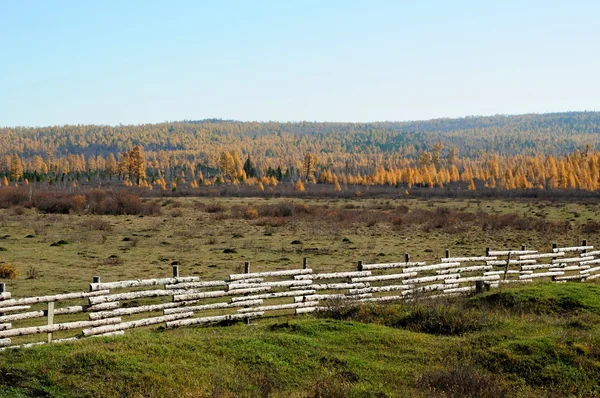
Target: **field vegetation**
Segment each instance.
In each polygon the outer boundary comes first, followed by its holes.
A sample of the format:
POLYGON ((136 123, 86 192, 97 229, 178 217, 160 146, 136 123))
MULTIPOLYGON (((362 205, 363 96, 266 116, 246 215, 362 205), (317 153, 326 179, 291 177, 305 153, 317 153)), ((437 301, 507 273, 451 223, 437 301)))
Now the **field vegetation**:
POLYGON ((136 331, 123 337, 89 339, 74 343, 3 352, 0 358, 0 393, 7 397, 41 396, 88 397, 158 396, 165 397, 405 397, 529 397, 600 396, 600 299, 600 285, 577 283, 557 284, 541 283, 531 286, 499 290, 471 298, 415 302, 382 306, 372 305, 352 306, 334 305, 319 317, 308 316, 265 319, 251 325, 241 324, 215 327, 136 331))

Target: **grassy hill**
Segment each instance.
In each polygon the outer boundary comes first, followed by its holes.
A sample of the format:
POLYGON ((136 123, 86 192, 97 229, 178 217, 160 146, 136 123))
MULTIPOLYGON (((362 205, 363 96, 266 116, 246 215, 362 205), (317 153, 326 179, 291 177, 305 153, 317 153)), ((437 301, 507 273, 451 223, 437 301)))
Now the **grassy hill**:
POLYGON ((549 284, 544 283, 490 292, 477 297, 454 299, 450 301, 423 301, 385 306, 335 307, 318 317, 276 318, 262 320, 255 324, 169 330, 139 330, 122 337, 88 339, 77 343, 4 351, 0 357, 0 395, 7 397, 48 396, 73 397, 184 397, 275 396, 298 397, 383 397, 417 396, 481 397, 600 396, 600 285, 579 283, 549 284))

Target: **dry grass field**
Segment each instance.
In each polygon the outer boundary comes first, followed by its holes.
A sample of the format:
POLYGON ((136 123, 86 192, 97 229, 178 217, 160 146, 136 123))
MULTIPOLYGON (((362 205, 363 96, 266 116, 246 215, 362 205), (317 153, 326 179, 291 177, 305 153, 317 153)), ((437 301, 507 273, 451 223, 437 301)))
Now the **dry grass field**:
POLYGON ((538 201, 534 200, 367 199, 198 198, 146 199, 160 204, 160 215, 93 215, 82 212, 74 214, 45 214, 33 208, 15 207, 0 210, 0 261, 17 267, 18 275, 15 280, 3 280, 15 296, 85 290, 93 275, 100 275, 103 281, 170 276, 172 264, 179 264, 181 275, 197 275, 206 280, 223 278, 239 270, 248 260, 252 271, 287 269, 300 266, 304 256, 312 268, 319 271, 352 269, 360 259, 366 263, 398 261, 408 252, 412 259, 435 261, 449 249, 452 255, 482 255, 486 248, 519 248, 523 244, 531 248, 548 249, 553 241, 561 245, 578 244, 583 238, 596 245, 600 224, 600 203, 538 201))

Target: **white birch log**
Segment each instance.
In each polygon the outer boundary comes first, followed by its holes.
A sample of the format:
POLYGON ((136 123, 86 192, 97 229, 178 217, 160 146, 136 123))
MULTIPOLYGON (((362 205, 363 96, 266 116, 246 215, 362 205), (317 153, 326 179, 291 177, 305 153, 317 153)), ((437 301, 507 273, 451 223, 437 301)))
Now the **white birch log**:
POLYGON ((535 273, 527 275, 521 275, 520 274, 519 279, 526 279, 542 277, 550 277, 564 275, 564 272, 560 271, 562 272, 551 272, 535 273))
POLYGON ((412 272, 408 273, 400 273, 396 274, 384 275, 364 277, 351 278, 351 282, 355 283, 370 282, 375 282, 393 280, 410 278, 418 275, 418 272, 412 272))
MULTIPOLYGON (((491 271, 487 272, 484 272, 483 275, 484 276, 500 275, 504 275, 505 274, 505 271, 491 271)), ((522 272, 518 270, 508 270, 507 272, 506 270, 506 274, 519 274, 522 272)), ((530 272, 532 272, 531 270, 530 272)))
POLYGON ((119 307, 120 303, 117 301, 113 301, 115 302, 108 302, 94 305, 90 305, 84 306, 86 312, 104 311, 105 310, 115 309, 119 307))
POLYGON ((506 256, 510 254, 511 255, 518 255, 535 254, 539 252, 536 250, 502 250, 500 251, 489 251, 489 256, 506 256))
POLYGON ((415 293, 421 293, 439 290, 441 290, 460 287, 459 286, 458 282, 453 284, 434 284, 423 286, 408 290, 403 291, 401 295, 409 295, 415 293))
POLYGON ((36 342, 34 343, 28 343, 26 344, 9 346, 0 348, 0 351, 3 351, 11 349, 29 348, 37 346, 39 346, 47 344, 46 342, 36 342))
POLYGON ((191 282, 165 285, 165 290, 182 290, 202 288, 213 287, 227 286, 227 282, 223 281, 205 281, 201 282, 191 282))
MULTIPOLYGON (((518 265, 531 264, 535 264, 536 260, 535 259, 527 260, 521 260, 511 259, 509 265, 518 265)), ((486 265, 497 266, 506 266, 507 262, 507 260, 493 260, 495 261, 491 261, 485 262, 488 264, 486 265)))
POLYGON ((349 294, 362 294, 366 293, 385 292, 403 290, 408 290, 414 288, 414 285, 408 285, 402 284, 404 285, 395 285, 383 286, 371 287, 359 289, 349 289, 349 294))
POLYGON ((456 267, 460 266, 460 262, 445 262, 447 263, 433 264, 420 267, 415 267, 405 268, 402 270, 404 273, 417 272, 421 272, 425 271, 442 269, 456 267))
POLYGON ((89 319, 92 320, 108 318, 116 316, 125 316, 139 313, 160 311, 165 309, 179 307, 183 306, 186 302, 170 302, 172 303, 167 303, 151 305, 139 306, 135 307, 121 308, 109 311, 103 311, 91 313, 89 315, 89 319))
POLYGON ((96 297, 90 297, 88 300, 90 305, 94 305, 99 304, 116 301, 127 300, 131 300, 141 298, 148 298, 159 297, 172 296, 175 294, 180 293, 179 291, 165 290, 150 290, 146 291, 139 291, 107 295, 96 297))
POLYGON ((0 301, 0 307, 6 307, 10 306, 19 305, 26 305, 39 303, 54 302, 58 301, 85 298, 109 294, 108 289, 103 291, 82 293, 70 293, 47 296, 31 297, 15 299, 12 299, 4 301, 0 301))
POLYGON ((91 337, 110 337, 121 336, 125 334, 125 331, 123 330, 119 330, 117 331, 109 332, 101 334, 90 336, 91 337))
POLYGON ((488 270, 494 268, 490 265, 484 265, 480 266, 474 266, 468 267, 454 268, 444 269, 436 271, 437 274, 442 275, 446 274, 463 273, 482 271, 488 270))
POLYGON ((550 268, 554 266, 553 264, 536 264, 532 265, 525 265, 521 266, 521 271, 530 270, 545 269, 550 268))
POLYGON ((369 283, 333 283, 331 284, 316 284, 305 287, 307 288, 317 290, 333 290, 352 289, 370 287, 369 283))
POLYGON ((600 264, 600 259, 593 259, 595 260, 584 261, 580 262, 580 265, 585 265, 600 264))
POLYGON ((132 321, 120 323, 113 325, 101 326, 83 330, 82 335, 86 337, 91 336, 129 329, 146 326, 154 325, 172 321, 187 318, 193 317, 193 312, 187 312, 185 313, 168 315, 148 318, 132 321))
POLYGON ((36 318, 44 317, 45 316, 45 312, 41 310, 40 311, 24 312, 26 313, 14 314, 10 315, 0 316, 0 322, 10 322, 20 320, 36 318))
POLYGON ((597 251, 592 251, 584 253, 580 253, 580 256, 583 257, 592 256, 596 256, 600 255, 600 250, 595 250, 597 251))
POLYGON ((244 289, 255 287, 271 287, 275 288, 280 287, 303 286, 310 285, 314 282, 311 280, 291 280, 287 281, 267 282, 256 284, 258 283, 237 283, 228 285, 229 290, 244 289))
POLYGON ((2 323, 4 324, 0 324, 0 331, 5 330, 11 329, 12 328, 12 324, 10 323, 2 323))
POLYGON ((532 280, 530 277, 529 279, 525 278, 526 279, 512 279, 502 280, 498 281, 502 284, 513 283, 523 283, 532 282, 532 280))
POLYGON ((59 331, 75 329, 80 329, 88 327, 93 327, 103 325, 109 325, 118 324, 121 322, 121 318, 108 318, 110 319, 105 319, 93 321, 81 321, 58 324, 13 329, 0 331, 0 337, 10 337, 44 333, 51 333, 59 331))
POLYGON ((228 284, 245 283, 259 283, 264 282, 264 278, 247 278, 249 279, 244 279, 225 282, 228 284))
POLYGON ((450 274, 430 276, 423 277, 411 279, 407 279, 402 281, 403 284, 415 284, 431 282, 441 280, 453 279, 457 279, 460 278, 460 274, 456 273, 457 274, 450 274))
POLYGON ((77 337, 72 337, 70 338, 54 339, 50 342, 54 344, 58 343, 62 343, 73 342, 79 340, 79 338, 77 337))
POLYGON ((594 249, 594 246, 576 246, 574 247, 570 247, 554 248, 553 251, 554 253, 563 252, 573 252, 577 251, 590 250, 594 249))
POLYGON ((196 282, 201 279, 198 277, 179 277, 175 278, 147 279, 130 280, 102 283, 90 283, 90 291, 107 290, 141 287, 163 285, 190 282, 196 282))
POLYGON ((3 347, 11 345, 11 341, 12 342, 10 338, 4 338, 0 339, 0 347, 3 347))
POLYGON ((372 293, 366 293, 364 294, 355 294, 351 295, 339 294, 323 294, 319 295, 319 294, 310 295, 299 297, 294 297, 294 303, 302 302, 306 302, 326 300, 346 300, 350 301, 362 298, 372 297, 372 293))
POLYGON ((480 276, 461 278, 451 279, 445 280, 445 283, 448 284, 465 283, 469 282, 482 281, 489 281, 498 280, 500 279, 500 275, 491 275, 487 276, 480 276))
POLYGON ((358 277, 364 277, 372 275, 371 271, 355 271, 353 272, 347 272, 327 273, 307 275, 298 275, 294 277, 296 280, 313 279, 338 279, 358 277))
POLYGON ((296 314, 301 314, 310 313, 314 312, 327 310, 327 307, 308 307, 306 308, 297 308, 295 311, 296 314))
POLYGON ((163 314, 168 315, 178 313, 193 311, 193 312, 197 312, 205 310, 210 310, 226 308, 232 308, 253 306, 262 304, 264 300, 248 300, 239 302, 229 303, 219 303, 209 304, 194 306, 180 307, 182 308, 165 309, 163 314))
POLYGON ((11 293, 9 292, 4 292, 0 293, 0 301, 2 300, 6 300, 11 298, 11 293))
POLYGON ((586 276, 585 278, 586 282, 588 280, 592 280, 598 278, 600 278, 600 274, 593 274, 595 275, 586 276))
POLYGON ((234 274, 229 276, 229 281, 237 280, 253 278, 272 277, 289 276, 304 275, 312 273, 312 269, 298 269, 296 270, 288 270, 278 271, 262 272, 252 273, 234 274))
POLYGON ((583 273, 587 274, 596 272, 600 271, 600 266, 597 267, 591 268, 590 268, 586 270, 582 270, 581 272, 583 275, 583 273))
POLYGON ((476 287, 474 286, 469 286, 465 287, 462 287, 446 289, 443 290, 444 293, 466 293, 474 291, 476 291, 476 287))
POLYGON ((397 268, 406 268, 408 267, 423 266, 427 264, 424 262, 396 262, 392 263, 370 264, 364 264, 362 267, 363 270, 388 269, 397 268))
POLYGON ((561 263, 559 264, 565 263, 569 263, 587 261, 594 260, 594 256, 590 256, 586 257, 582 257, 568 258, 557 259, 553 259, 552 262, 554 264, 561 263))
POLYGON ((314 294, 317 292, 314 290, 310 290, 306 289, 308 290, 271 293, 242 297, 232 297, 231 302, 238 302, 247 300, 264 299, 297 296, 314 294))
POLYGON ((0 309, 0 313, 4 313, 20 311, 26 310, 31 308, 31 306, 27 305, 23 305, 19 306, 5 307, 0 309))
POLYGON ((583 275, 571 275, 569 276, 558 276, 554 277, 554 280, 557 281, 577 280, 581 280, 586 277, 583 275))
POLYGON ((182 326, 198 325, 223 321, 240 320, 254 318, 262 316, 265 312, 250 312, 252 313, 238 314, 234 314, 208 317, 187 319, 167 322, 166 327, 169 328, 174 328, 182 326))
POLYGON ((277 305, 263 306, 248 308, 244 308, 236 310, 240 313, 244 313, 262 311, 266 312, 267 311, 273 311, 278 310, 291 309, 303 307, 311 307, 318 306, 319 302, 301 302, 299 303, 281 304, 277 305))
POLYGON ((485 261, 496 260, 497 260, 497 256, 475 256, 473 257, 459 257, 441 258, 441 263, 462 262, 485 261))
POLYGON ((557 267, 548 269, 549 272, 564 271, 582 271, 587 269, 591 269, 589 265, 582 265, 584 266, 578 265, 572 265, 574 266, 557 267))
POLYGON ((545 258, 552 258, 565 256, 567 254, 564 252, 556 252, 554 253, 544 253, 527 255, 523 255, 519 256, 519 259, 522 260, 538 259, 545 258))
POLYGON ((177 295, 173 296, 173 301, 177 302, 180 301, 199 300, 199 299, 219 297, 226 296, 239 295, 267 291, 272 288, 268 286, 266 287, 261 287, 242 289, 237 289, 229 291, 216 291, 196 293, 177 295))

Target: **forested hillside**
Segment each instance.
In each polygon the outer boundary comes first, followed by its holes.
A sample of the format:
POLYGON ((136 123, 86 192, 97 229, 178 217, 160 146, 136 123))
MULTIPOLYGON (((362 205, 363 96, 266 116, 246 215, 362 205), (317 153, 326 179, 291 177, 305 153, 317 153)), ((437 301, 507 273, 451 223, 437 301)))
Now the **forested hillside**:
POLYGON ((0 128, 0 177, 3 183, 41 181, 48 182, 114 180, 150 187, 154 184, 163 189, 172 189, 182 184, 194 188, 204 184, 245 182, 249 185, 261 186, 287 182, 296 184, 297 190, 303 190, 306 183, 330 183, 340 190, 343 185, 389 185, 409 188, 443 186, 452 183, 463 183, 465 188, 536 189, 559 188, 598 189, 600 182, 599 154, 595 151, 600 147, 600 112, 575 113, 536 114, 509 116, 474 117, 407 122, 347 123, 292 122, 287 123, 210 120, 122 126, 77 125, 72 126, 0 128))

